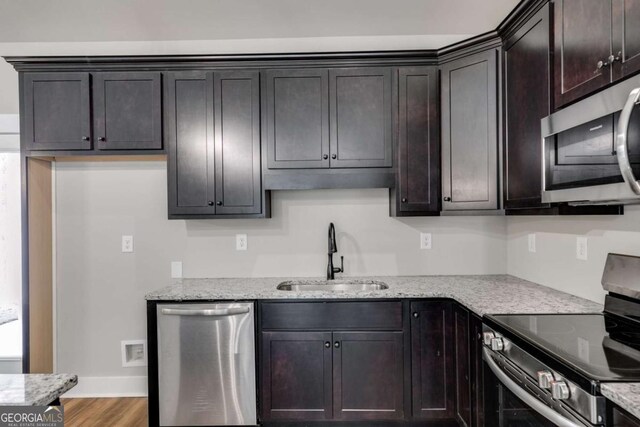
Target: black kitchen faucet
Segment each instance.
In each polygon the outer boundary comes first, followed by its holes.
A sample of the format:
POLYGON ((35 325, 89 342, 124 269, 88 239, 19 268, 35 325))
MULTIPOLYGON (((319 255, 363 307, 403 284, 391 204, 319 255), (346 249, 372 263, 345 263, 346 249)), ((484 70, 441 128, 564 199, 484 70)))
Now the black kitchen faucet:
POLYGON ((328 257, 327 276, 327 280, 331 280, 335 279, 335 273, 339 273, 344 272, 343 260, 344 256, 341 256, 341 267, 334 267, 333 262, 333 254, 338 251, 336 242, 335 233, 335 227, 333 223, 330 223, 328 231, 328 257))

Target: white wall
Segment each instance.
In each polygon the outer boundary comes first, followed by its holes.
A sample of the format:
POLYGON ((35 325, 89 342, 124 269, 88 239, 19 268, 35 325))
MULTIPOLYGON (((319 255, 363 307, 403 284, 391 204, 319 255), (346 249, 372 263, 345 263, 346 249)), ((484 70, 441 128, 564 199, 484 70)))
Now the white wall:
POLYGON ((640 256, 640 206, 627 206, 624 216, 542 217, 509 217, 507 221, 508 234, 507 251, 509 273, 519 277, 602 303, 605 293, 602 289, 600 282, 607 253, 614 252, 640 256), (576 236, 588 236, 588 260, 584 261, 576 259, 576 236), (528 248, 528 233, 536 233, 536 253, 529 253, 528 248))
POLYGON ((388 217, 388 189, 361 190, 283 191, 273 193, 273 218, 249 220, 167 220, 165 162, 58 163, 56 167, 57 338, 57 365, 60 372, 73 372, 83 376, 115 376, 144 375, 145 368, 122 368, 120 362, 120 340, 145 338, 145 292, 170 284, 170 260, 183 260, 185 277, 323 276, 326 270, 327 228, 330 220, 336 223, 339 255, 344 255, 347 275, 483 274, 506 272, 506 230, 504 217, 419 218, 398 220, 388 217), (120 239, 123 234, 134 234, 135 253, 120 253, 120 239), (419 249, 419 231, 433 232, 433 249, 429 251, 419 249), (235 233, 248 233, 248 252, 235 252, 235 233))

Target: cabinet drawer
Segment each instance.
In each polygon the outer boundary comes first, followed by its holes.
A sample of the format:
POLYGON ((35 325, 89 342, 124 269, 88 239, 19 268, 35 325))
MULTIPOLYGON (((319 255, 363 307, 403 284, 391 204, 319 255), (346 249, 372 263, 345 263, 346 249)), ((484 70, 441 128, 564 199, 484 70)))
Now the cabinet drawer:
POLYGON ((398 301, 387 301, 383 302, 293 302, 261 303, 261 321, 262 329, 275 329, 298 330, 321 329, 326 330, 347 329, 370 330, 376 329, 395 330, 402 330, 402 304, 398 301))

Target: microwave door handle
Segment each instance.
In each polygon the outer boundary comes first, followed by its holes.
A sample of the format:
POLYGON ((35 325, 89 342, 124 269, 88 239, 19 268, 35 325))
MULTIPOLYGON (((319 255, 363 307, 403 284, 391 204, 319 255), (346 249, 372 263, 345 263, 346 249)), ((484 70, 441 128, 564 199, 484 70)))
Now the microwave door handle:
POLYGON ((493 359, 488 349, 483 346, 483 358, 491 370, 501 383, 533 410, 553 423, 560 427, 583 427, 558 413, 522 388, 506 374, 504 373, 493 359))
POLYGON ((161 308, 161 313, 165 315, 194 316, 202 316, 219 317, 230 316, 249 313, 250 309, 247 307, 237 307, 239 308, 217 309, 187 309, 165 308, 161 308))
POLYGON ((640 88, 636 88, 630 92, 629 96, 619 118, 617 135, 616 136, 616 147, 617 159, 620 170, 625 182, 629 185, 634 193, 640 196, 640 184, 635 177, 630 163, 628 149, 628 130, 629 124, 635 105, 638 104, 640 97, 640 88))

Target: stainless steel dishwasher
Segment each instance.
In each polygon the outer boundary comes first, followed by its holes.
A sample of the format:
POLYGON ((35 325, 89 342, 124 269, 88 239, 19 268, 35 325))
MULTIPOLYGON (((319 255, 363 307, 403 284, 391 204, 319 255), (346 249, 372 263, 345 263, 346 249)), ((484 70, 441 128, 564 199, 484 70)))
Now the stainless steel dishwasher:
POLYGON ((158 344, 159 413, 161 426, 238 425, 256 425, 255 333, 254 328, 254 303, 209 303, 203 304, 163 304, 157 306, 158 344))

